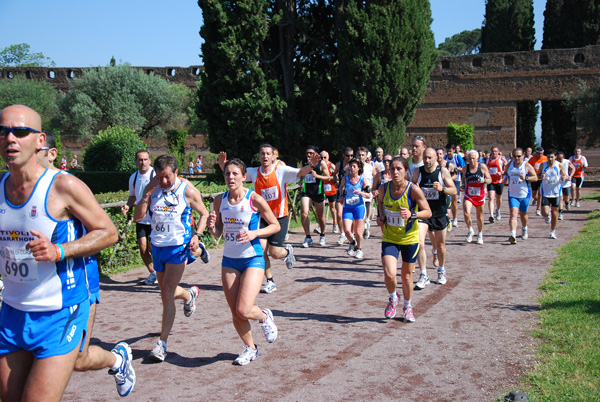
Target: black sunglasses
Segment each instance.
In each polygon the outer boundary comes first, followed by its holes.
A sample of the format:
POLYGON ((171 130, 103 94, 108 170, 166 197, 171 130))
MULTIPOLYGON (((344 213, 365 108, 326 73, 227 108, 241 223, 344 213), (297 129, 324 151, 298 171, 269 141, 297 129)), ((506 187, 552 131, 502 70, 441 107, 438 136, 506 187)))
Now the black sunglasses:
POLYGON ((7 137, 9 133, 13 133, 16 137, 21 138, 25 137, 31 133, 40 133, 40 131, 27 127, 14 127, 0 126, 0 136, 3 137, 7 137))
POLYGON ((392 159, 384 159, 383 162, 385 163, 388 162, 386 163, 391 163, 392 161, 392 159))
POLYGON ((352 158, 354 155, 352 154, 348 155, 350 154, 345 154, 346 157, 352 158))

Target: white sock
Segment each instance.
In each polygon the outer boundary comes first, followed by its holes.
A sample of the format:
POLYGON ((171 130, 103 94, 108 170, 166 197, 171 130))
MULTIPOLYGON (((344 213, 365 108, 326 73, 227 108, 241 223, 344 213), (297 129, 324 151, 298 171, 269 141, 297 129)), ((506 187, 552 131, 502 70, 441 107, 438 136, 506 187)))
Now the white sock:
POLYGON ((482 232, 480 232, 482 231, 478 232, 478 236, 482 236, 482 232))
POLYGON ((441 266, 438 268, 438 272, 442 273, 445 272, 445 267, 443 266, 441 266))
POLYGON ((426 276, 427 276, 427 270, 425 269, 420 269, 420 273, 426 276))
POLYGON ((528 230, 527 226, 525 226, 521 229, 524 231, 527 231, 528 230))
POLYGON ((123 359, 122 355, 118 353, 112 352, 115 356, 116 357, 116 361, 115 365, 110 369, 114 371, 115 371, 119 369, 123 361, 123 359))
POLYGON ((405 299, 403 304, 405 308, 407 308, 411 306, 411 300, 407 300, 405 299))
POLYGON ((392 293, 391 294, 390 292, 389 297, 393 300, 391 301, 398 302, 398 296, 396 292, 392 293))
POLYGON ((433 250, 433 255, 437 255, 437 253, 438 255, 437 250, 433 250))
POLYGON ((513 229, 510 233, 510 234, 512 237, 516 237, 516 231, 514 230, 513 229))

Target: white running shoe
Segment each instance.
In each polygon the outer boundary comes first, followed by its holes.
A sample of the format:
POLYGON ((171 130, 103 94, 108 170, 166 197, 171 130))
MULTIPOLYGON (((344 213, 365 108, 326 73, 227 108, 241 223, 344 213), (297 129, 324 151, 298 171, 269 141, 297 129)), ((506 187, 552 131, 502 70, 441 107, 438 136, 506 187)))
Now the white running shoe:
POLYGON ((199 241, 199 248, 202 249, 203 252, 200 258, 205 264, 209 263, 210 259, 210 255, 206 247, 203 243, 204 242, 199 241))
POLYGON ((572 202, 567 202, 565 206, 566 206, 566 210, 569 211, 571 206, 573 205, 572 202))
POLYGON ((537 209, 536 210, 536 216, 541 216, 541 210, 537 209))
POLYGON ((358 259, 362 259, 364 254, 363 255, 363 251, 362 249, 358 249, 357 251, 356 249, 355 258, 358 259))
POLYGON ((155 361, 162 362, 165 360, 167 353, 166 349, 167 351, 166 345, 163 345, 162 341, 158 340, 156 344, 152 350, 149 355, 149 358, 155 361))
POLYGON ((556 233, 553 231, 551 231, 549 236, 551 240, 552 239, 557 239, 556 233))
POLYGON ((452 222, 452 226, 456 228, 457 226, 458 228, 458 222, 457 218, 455 219, 453 219, 452 222))
POLYGON ((194 314, 194 313, 196 309, 196 300, 199 294, 199 288, 196 286, 194 286, 189 289, 189 291, 191 298, 189 302, 184 302, 183 307, 185 317, 189 317, 194 314))
POLYGON ((531 206, 536 206, 537 204, 537 199, 534 199, 532 202, 531 206))
POLYGON ((549 215, 545 217, 545 222, 546 224, 550 224, 551 220, 551 219, 550 215, 549 215))
POLYGON ((576 207, 580 207, 580 202, 578 201, 576 201, 575 205, 576 207))
POLYGON ((500 210, 497 210, 496 213, 496 220, 499 221, 501 220, 501 214, 500 210))
POLYGON ((263 330, 267 342, 272 343, 277 339, 278 331, 273 319, 273 315, 271 310, 265 308, 262 311, 267 317, 264 322, 260 323, 259 324, 263 330))
POLYGON ((301 247, 308 248, 313 242, 312 238, 308 237, 305 237, 304 241, 301 247))
POLYGON ((325 236, 323 235, 321 235, 319 241, 319 245, 321 246, 325 246, 326 242, 325 244, 325 236))
POLYGON ((284 258, 284 260, 288 269, 292 269, 294 266, 296 260, 295 259, 293 252, 293 247, 289 244, 287 244, 283 247, 288 251, 288 255, 284 258))
POLYGON ((339 229, 338 225, 336 224, 334 224, 333 227, 333 232, 334 234, 338 234, 340 232, 339 229))
POLYGON ((286 233, 284 240, 286 243, 289 239, 289 233, 286 233))
POLYGON ((158 282, 155 270, 149 274, 149 276, 144 280, 144 284, 147 285, 154 285, 158 283, 158 282))
POLYGON ((368 220, 365 221, 364 238, 367 239, 370 237, 370 221, 368 220))
POLYGON ((345 243, 343 242, 347 240, 346 237, 345 233, 341 233, 337 241, 338 246, 339 245, 343 245, 341 244, 345 243))
POLYGON ((474 232, 472 228, 469 228, 466 238, 466 242, 471 244, 474 233, 474 232))
POLYGON ((446 273, 445 269, 444 271, 438 271, 438 277, 437 282, 439 285, 443 285, 447 283, 446 273))
POLYGON ((257 359, 259 355, 258 353, 258 349, 257 345, 253 345, 255 346, 254 350, 253 348, 249 346, 245 346, 244 351, 233 361, 233 365, 237 365, 241 366, 249 364, 248 363, 257 359))
POLYGON ((317 234, 321 234, 321 231, 320 226, 316 226, 316 228, 312 231, 317 234))
POLYGON ((558 219, 559 220, 563 220, 564 218, 563 212, 559 212, 558 219))
POLYGON ((437 253, 434 252, 432 253, 433 257, 433 261, 432 263, 434 267, 438 267, 439 264, 438 259, 437 253))
POLYGON ((347 251, 348 256, 354 257, 356 255, 355 248, 354 244, 349 244, 347 251))
POLYGON ((109 375, 113 375, 115 379, 117 390, 120 396, 124 397, 130 394, 135 385, 136 379, 136 375, 131 363, 132 359, 132 351, 129 345, 124 342, 120 342, 110 351, 116 355, 121 355, 122 361, 120 367, 116 370, 109 369, 108 371, 109 375))
POLYGON ((262 287, 260 291, 262 293, 270 294, 271 293, 277 289, 275 282, 272 280, 267 280, 267 281, 262 287))
POLYGON ((482 233, 479 233, 477 237, 477 244, 483 244, 484 242, 483 243, 483 238, 482 233))
POLYGON ((430 284, 430 282, 429 277, 425 274, 421 273, 417 282, 415 285, 414 290, 420 290, 424 289, 426 285, 430 284))
POLYGON ((528 239, 528 230, 522 230, 522 233, 521 238, 524 240, 528 239))

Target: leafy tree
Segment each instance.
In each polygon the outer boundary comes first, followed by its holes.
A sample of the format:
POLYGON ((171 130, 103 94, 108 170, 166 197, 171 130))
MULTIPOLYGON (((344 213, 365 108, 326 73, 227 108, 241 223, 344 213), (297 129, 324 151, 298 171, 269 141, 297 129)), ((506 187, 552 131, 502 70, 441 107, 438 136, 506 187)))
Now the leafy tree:
MULTIPOLYGON (((544 15, 544 28, 542 49, 567 48, 581 47, 600 44, 600 0, 547 0, 544 15)), ((544 147, 553 147, 567 151, 574 149, 577 141, 576 129, 577 121, 575 113, 560 101, 542 101, 542 138, 544 147)))
POLYGON ((93 138, 89 146, 85 148, 84 158, 87 171, 133 171, 137 169, 135 162, 135 155, 138 150, 142 149, 146 149, 146 145, 139 137, 134 129, 126 126, 112 126, 100 131, 98 135, 93 138))
POLYGON ((30 53, 30 45, 25 43, 11 45, 0 51, 0 67, 32 67, 55 66, 54 61, 49 58, 44 56, 41 52, 35 53, 30 53))
POLYGON ((283 112, 287 103, 279 96, 277 81, 268 77, 265 71, 267 63, 260 48, 269 31, 269 22, 266 17, 268 10, 266 1, 243 0, 239 1, 209 0, 199 0, 198 4, 202 8, 204 24, 200 32, 205 41, 202 45, 204 68, 200 76, 201 82, 198 91, 199 101, 197 105, 198 116, 208 123, 210 147, 213 152, 227 150, 231 155, 250 161, 260 143, 273 141, 280 132, 283 112))
POLYGON ((406 125, 412 120, 416 106, 421 101, 436 57, 433 36, 430 29, 431 17, 428 1, 357 2, 353 0, 273 0, 232 2, 224 0, 199 0, 205 22, 200 32, 205 41, 202 48, 205 68, 199 90, 198 115, 208 123, 211 151, 225 150, 250 161, 259 143, 268 141, 279 147, 281 155, 300 157, 307 143, 314 143, 331 151, 346 145, 380 145, 392 148, 403 142, 406 125))
POLYGON ((444 42, 439 44, 438 49, 442 55, 459 56, 479 53, 481 46, 481 29, 478 28, 473 30, 465 30, 448 38, 446 38, 444 42))
POLYGON ((447 144, 456 144, 461 146, 461 149, 470 150, 474 148, 473 140, 474 138, 474 126, 467 124, 449 123, 446 128, 447 130, 447 144))
MULTIPOLYGON (((486 4, 485 19, 481 34, 482 41, 481 48, 481 53, 496 52, 529 51, 534 50, 535 38, 533 4, 532 0, 487 0, 486 4)), ((533 146, 535 142, 535 129, 539 108, 536 101, 523 101, 517 103, 517 145, 524 148, 533 146)))
POLYGON ((78 132, 82 137, 89 137, 107 127, 115 125, 126 125, 132 128, 142 136, 154 136, 164 134, 164 129, 183 127, 187 121, 186 109, 191 99, 191 91, 182 85, 174 85, 162 78, 125 65, 87 70, 82 77, 76 78, 70 83, 68 93, 59 97, 60 116, 65 129, 78 132))
POLYGON ((40 114, 42 121, 42 126, 44 129, 53 127, 51 122, 57 113, 57 107, 56 103, 57 95, 57 91, 49 82, 39 82, 30 80, 20 77, 16 77, 10 80, 0 80, 0 109, 13 104, 22 104, 30 107, 40 114))
POLYGON ((429 1, 413 0, 378 2, 368 2, 349 0, 345 5, 342 15, 343 23, 339 36, 339 47, 340 61, 347 69, 341 81, 342 102, 340 115, 347 143, 373 146, 378 145, 386 149, 398 149, 404 141, 406 126, 412 121, 417 105, 423 101, 424 93, 437 57, 433 35, 430 26, 432 20, 429 1))
POLYGON ((185 150, 185 142, 187 135, 187 130, 167 130, 166 135, 167 137, 168 153, 173 155, 176 157, 180 171, 186 171, 187 165, 185 150))

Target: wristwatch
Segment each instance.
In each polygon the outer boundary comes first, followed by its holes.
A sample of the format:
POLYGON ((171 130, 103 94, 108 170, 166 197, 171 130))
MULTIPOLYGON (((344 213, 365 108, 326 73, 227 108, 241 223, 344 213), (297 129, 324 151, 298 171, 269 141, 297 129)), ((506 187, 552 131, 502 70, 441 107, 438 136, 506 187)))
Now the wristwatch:
POLYGON ((417 213, 413 211, 411 215, 411 219, 416 220, 417 218, 417 213))

